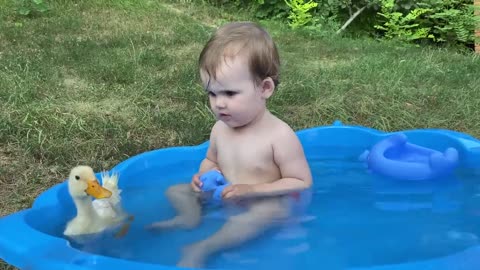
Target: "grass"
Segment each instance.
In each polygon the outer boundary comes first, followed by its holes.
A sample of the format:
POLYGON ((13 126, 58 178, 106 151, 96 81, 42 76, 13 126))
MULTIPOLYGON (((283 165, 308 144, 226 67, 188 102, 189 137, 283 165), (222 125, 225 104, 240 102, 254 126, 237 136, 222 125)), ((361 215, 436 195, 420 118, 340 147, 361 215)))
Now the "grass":
MULTIPOLYGON (((199 85, 196 64, 199 52, 215 27, 228 21, 249 19, 246 15, 229 13, 200 3, 140 0, 50 1, 51 11, 27 18, 16 15, 14 1, 0 0, 0 186, 0 216, 30 207, 36 196, 56 183, 64 180, 72 167, 78 164, 89 164, 97 171, 110 168, 129 157, 152 149, 180 145, 196 145, 208 139, 209 130, 214 120, 208 108, 207 98, 199 85)), ((307 32, 293 31, 277 22, 260 22, 271 32, 278 44, 282 58, 281 86, 269 102, 270 109, 297 129, 330 124, 337 118, 348 124, 358 124, 388 131, 416 128, 445 128, 465 132, 480 138, 480 75, 480 57, 469 53, 402 45, 397 43, 313 35, 307 32)), ((12 269, 3 262, 0 269, 12 269)))

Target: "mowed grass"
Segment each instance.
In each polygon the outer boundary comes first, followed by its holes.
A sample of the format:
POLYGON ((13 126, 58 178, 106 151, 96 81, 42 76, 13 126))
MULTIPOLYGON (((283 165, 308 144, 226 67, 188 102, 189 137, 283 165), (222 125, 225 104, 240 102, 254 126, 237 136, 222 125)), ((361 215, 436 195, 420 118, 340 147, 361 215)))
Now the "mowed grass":
MULTIPOLYGON (((30 206, 38 194, 66 178, 70 169, 77 164, 88 164, 98 171, 111 168, 127 158, 149 150, 180 145, 195 145, 207 141, 210 128, 215 121, 208 108, 207 97, 199 83, 197 64, 198 55, 214 28, 228 21, 253 19, 242 13, 233 13, 196 2, 134 0, 53 1, 50 12, 24 19, 15 13, 15 2, 0 0, 0 186, 0 217, 30 206)), ((382 42, 366 39, 351 39, 291 30, 281 23, 262 21, 262 25, 269 30, 277 42, 282 59, 281 84, 269 102, 269 108, 296 130, 321 125, 328 125, 338 118, 347 124, 363 125, 387 131, 417 128, 443 128, 461 131, 480 138, 480 58, 472 53, 408 46, 392 42, 382 42)), ((11 267, 4 264, 0 269, 11 267)))

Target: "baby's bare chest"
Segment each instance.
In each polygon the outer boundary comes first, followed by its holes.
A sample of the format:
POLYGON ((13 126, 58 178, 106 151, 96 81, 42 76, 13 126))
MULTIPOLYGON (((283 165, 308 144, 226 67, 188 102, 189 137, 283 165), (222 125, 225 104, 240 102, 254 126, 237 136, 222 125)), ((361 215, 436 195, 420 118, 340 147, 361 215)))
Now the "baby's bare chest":
POLYGON ((268 181, 272 178, 277 178, 279 173, 278 168, 274 161, 273 142, 267 138, 254 136, 250 137, 244 137, 240 138, 230 137, 219 138, 217 141, 217 159, 220 167, 226 176, 236 183, 235 179, 250 179, 255 182, 264 181, 268 181))
POLYGON ((246 167, 251 166, 251 164, 260 163, 265 163, 265 162, 273 159, 273 152, 271 144, 247 144, 227 143, 224 144, 219 144, 217 150, 218 148, 218 159, 227 162, 234 162, 239 165, 241 164, 246 167))

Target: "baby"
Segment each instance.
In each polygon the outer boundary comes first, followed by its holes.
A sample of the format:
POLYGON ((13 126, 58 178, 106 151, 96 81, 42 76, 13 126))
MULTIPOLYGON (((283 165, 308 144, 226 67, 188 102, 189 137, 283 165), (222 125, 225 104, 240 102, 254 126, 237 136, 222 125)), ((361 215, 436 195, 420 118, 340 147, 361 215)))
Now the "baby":
POLYGON ((199 58, 200 77, 209 97, 210 106, 218 120, 211 130, 209 147, 205 158, 201 163, 198 173, 193 176, 190 184, 181 184, 170 187, 166 194, 177 212, 177 216, 169 220, 152 223, 151 228, 167 228, 172 227, 193 228, 198 225, 201 219, 201 183, 199 176, 211 170, 218 170, 229 182, 220 195, 225 204, 242 202, 245 211, 230 217, 221 229, 213 235, 186 248, 178 266, 189 267, 201 267, 211 254, 234 247, 254 238, 280 220, 285 219, 290 212, 284 200, 289 194, 307 189, 312 185, 311 173, 301 144, 291 127, 271 113, 266 107, 266 101, 273 93, 279 82, 279 55, 275 44, 268 33, 258 25, 250 22, 238 22, 227 24, 219 28, 203 49, 199 58))

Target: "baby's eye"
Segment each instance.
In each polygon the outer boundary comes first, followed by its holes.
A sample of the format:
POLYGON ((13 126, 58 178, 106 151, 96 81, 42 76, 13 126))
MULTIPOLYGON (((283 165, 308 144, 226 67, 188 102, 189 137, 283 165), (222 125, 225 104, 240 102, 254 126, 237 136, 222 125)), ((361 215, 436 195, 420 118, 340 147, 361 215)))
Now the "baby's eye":
POLYGON ((225 91, 225 94, 229 97, 230 97, 234 96, 237 92, 231 91, 225 91))
POLYGON ((208 95, 214 97, 217 95, 211 91, 208 91, 208 95))

